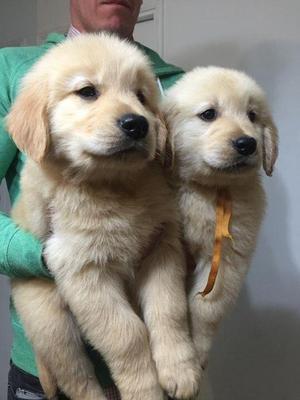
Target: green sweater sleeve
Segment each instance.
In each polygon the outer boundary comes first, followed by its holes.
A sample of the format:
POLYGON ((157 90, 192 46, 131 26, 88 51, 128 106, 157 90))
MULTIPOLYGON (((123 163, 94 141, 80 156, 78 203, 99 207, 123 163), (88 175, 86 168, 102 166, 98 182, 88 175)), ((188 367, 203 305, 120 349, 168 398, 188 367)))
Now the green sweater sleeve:
MULTIPOLYGON (((42 245, 34 236, 18 227, 9 216, 0 211, 0 274, 4 274, 10 277, 20 277, 41 276, 45 277, 49 276, 42 262, 42 245)), ((10 85, 12 74, 7 61, 1 50, 0 55, 0 183, 5 176, 18 151, 15 145, 5 129, 5 117, 9 109, 11 102, 10 96, 11 90, 10 85)))

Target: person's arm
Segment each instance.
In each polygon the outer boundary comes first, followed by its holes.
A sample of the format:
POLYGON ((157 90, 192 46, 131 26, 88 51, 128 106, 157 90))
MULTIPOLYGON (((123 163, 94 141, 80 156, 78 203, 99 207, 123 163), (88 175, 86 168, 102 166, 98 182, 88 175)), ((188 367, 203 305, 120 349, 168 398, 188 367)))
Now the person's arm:
MULTIPOLYGON (((30 277, 34 276, 49 277, 49 274, 43 264, 42 257, 42 245, 34 236, 18 227, 10 217, 4 213, 0 211, 0 273, 12 277, 30 277)), ((15 145, 5 129, 5 117, 10 106, 10 76, 4 55, 0 53, 0 183, 5 176, 18 151, 15 145)))

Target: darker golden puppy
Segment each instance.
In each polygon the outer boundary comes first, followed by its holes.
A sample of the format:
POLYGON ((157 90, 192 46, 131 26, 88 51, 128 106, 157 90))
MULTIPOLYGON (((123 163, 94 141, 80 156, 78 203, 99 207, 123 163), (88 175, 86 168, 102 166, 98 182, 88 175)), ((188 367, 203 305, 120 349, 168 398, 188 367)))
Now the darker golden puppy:
POLYGON ((159 125, 156 83, 146 59, 136 47, 116 38, 107 36, 86 35, 63 43, 46 54, 34 67, 25 79, 18 97, 8 117, 8 128, 19 148, 27 153, 29 159, 23 171, 21 182, 21 196, 12 213, 16 221, 44 241, 47 264, 55 278, 55 283, 36 279, 13 281, 13 299, 35 350, 42 372, 49 371, 41 379, 48 397, 53 395, 56 384, 72 399, 99 400, 105 397, 96 380, 93 368, 85 354, 79 331, 103 355, 110 368, 123 400, 158 400, 164 398, 162 389, 179 398, 189 398, 197 392, 199 371, 196 354, 188 333, 187 306, 184 283, 185 267, 178 235, 176 208, 160 167, 155 159, 159 125), (160 239, 152 246, 153 236, 160 239))

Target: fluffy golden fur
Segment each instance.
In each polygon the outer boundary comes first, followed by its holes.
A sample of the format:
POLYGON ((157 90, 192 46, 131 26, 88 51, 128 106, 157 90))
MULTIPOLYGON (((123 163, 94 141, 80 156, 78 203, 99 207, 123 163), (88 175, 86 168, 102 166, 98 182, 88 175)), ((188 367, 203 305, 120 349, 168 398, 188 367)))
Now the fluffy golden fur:
POLYGON ((35 351, 40 369, 40 377, 48 397, 54 396, 56 384, 72 399, 99 400, 105 397, 96 380, 92 366, 85 354, 80 333, 103 355, 110 368, 123 400, 156 400, 164 398, 162 388, 173 397, 188 398, 197 393, 199 377, 198 360, 188 331, 185 286, 185 265, 178 233, 176 206, 162 173, 160 165, 155 161, 160 123, 157 106, 158 95, 154 77, 144 56, 133 46, 114 37, 86 35, 63 43, 47 53, 34 67, 25 79, 18 97, 7 119, 8 129, 19 148, 29 155, 21 179, 21 196, 13 211, 15 221, 44 241, 47 265, 55 277, 55 282, 41 279, 14 280, 12 286, 13 299, 35 351), (148 133, 143 139, 133 140, 120 129, 120 119, 131 113, 144 117, 149 123, 148 133))
POLYGON ((196 268, 192 276, 189 297, 193 337, 203 368, 206 364, 211 342, 217 327, 227 308, 236 301, 254 249, 265 206, 265 197, 261 182, 259 170, 262 164, 267 174, 271 175, 277 155, 277 132, 268 109, 265 97, 262 91, 254 81, 243 73, 233 70, 214 67, 198 68, 187 74, 168 92, 164 102, 164 113, 170 132, 169 145, 172 157, 171 162, 175 176, 173 180, 177 184, 179 208, 181 212, 184 237, 190 251, 196 263, 196 268), (226 189, 230 194, 232 201, 232 216, 229 229, 234 241, 225 238, 219 272, 214 289, 205 297, 198 293, 205 289, 212 260, 216 219, 216 203, 217 191, 221 188, 226 189), (237 140, 243 137, 255 139, 256 147, 249 150, 250 154, 243 148, 238 152, 236 146, 237 140))

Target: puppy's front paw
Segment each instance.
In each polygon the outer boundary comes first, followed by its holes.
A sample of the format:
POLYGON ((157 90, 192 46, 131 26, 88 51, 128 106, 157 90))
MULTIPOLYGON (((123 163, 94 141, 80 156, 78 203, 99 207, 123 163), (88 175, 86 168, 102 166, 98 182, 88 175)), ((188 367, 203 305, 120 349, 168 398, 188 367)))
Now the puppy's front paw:
POLYGON ((159 357, 156 357, 156 364, 158 373, 159 381, 162 387, 168 394, 171 398, 182 399, 187 399, 195 397, 199 391, 202 374, 202 370, 194 349, 190 344, 180 344, 172 348, 172 350, 164 354, 161 353, 159 357))
POLYGON ((209 351, 211 346, 211 338, 207 336, 203 335, 194 335, 194 344, 197 352, 197 356, 202 370, 205 370, 207 367, 209 355, 209 351))
POLYGON ((116 382, 119 389, 122 400, 164 400, 164 394, 162 389, 158 381, 157 374, 154 363, 151 365, 146 365, 148 369, 144 369, 142 365, 140 369, 135 369, 134 374, 125 374, 119 377, 120 379, 116 382))
POLYGON ((121 396, 122 400, 164 400, 164 395, 159 385, 156 385, 158 386, 146 389, 131 388, 133 390, 121 391, 121 396))

